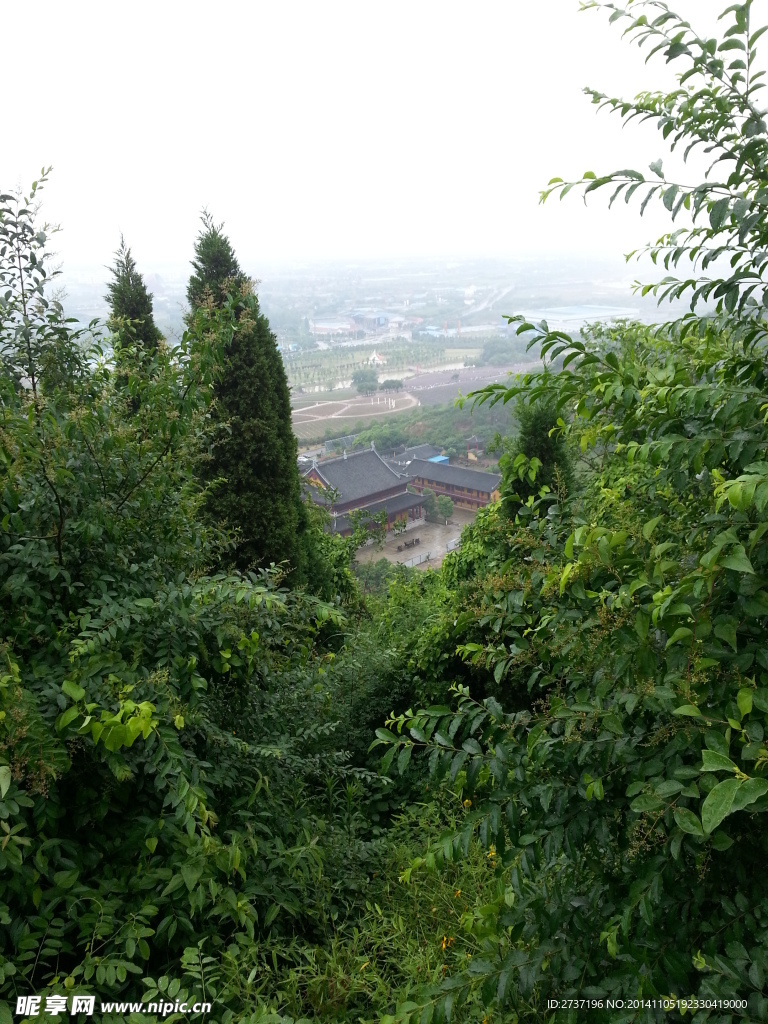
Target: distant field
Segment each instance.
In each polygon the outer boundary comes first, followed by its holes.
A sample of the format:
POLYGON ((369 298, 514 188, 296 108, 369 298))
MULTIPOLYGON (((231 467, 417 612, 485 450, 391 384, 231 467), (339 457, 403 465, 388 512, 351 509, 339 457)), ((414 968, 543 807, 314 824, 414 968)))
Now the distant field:
POLYGON ((299 439, 309 439, 324 436, 329 426, 338 426, 339 435, 351 432, 353 426, 360 423, 367 427, 384 417, 407 411, 417 406, 418 400, 411 395, 402 393, 398 395, 360 396, 344 400, 321 400, 317 395, 313 403, 294 406, 292 419, 294 432, 299 439))
POLYGON ((422 406, 433 406, 454 402, 460 393, 465 395, 490 383, 506 381, 510 374, 527 372, 535 367, 538 363, 518 363, 503 367, 469 367, 453 373, 428 372, 420 375, 407 382, 410 391, 422 406))
POLYGON ((452 404, 460 392, 466 394, 489 383, 506 380, 509 373, 525 372, 534 368, 537 363, 520 363, 507 367, 477 367, 454 371, 429 371, 410 378, 405 383, 406 391, 399 394, 361 397, 352 391, 338 391, 299 396, 292 401, 294 434, 302 441, 316 441, 329 436, 340 436, 366 429, 388 418, 402 414, 420 406, 427 407, 452 404))
POLYGON ((479 360, 482 354, 482 348, 461 347, 445 348, 445 357, 448 362, 454 362, 463 359, 468 362, 473 363, 479 360))
POLYGON ((291 400, 291 407, 295 410, 314 405, 319 402, 332 402, 350 400, 358 396, 358 391, 354 388, 349 388, 345 389, 336 389, 306 394, 292 395, 291 400))

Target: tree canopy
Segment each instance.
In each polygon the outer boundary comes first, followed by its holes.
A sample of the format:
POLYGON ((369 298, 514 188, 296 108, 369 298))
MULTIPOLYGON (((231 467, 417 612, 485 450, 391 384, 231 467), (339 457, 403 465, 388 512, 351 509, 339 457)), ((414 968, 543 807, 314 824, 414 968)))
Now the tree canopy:
POLYGON ((203 478, 210 486, 206 506, 213 519, 235 535, 235 563, 243 569, 287 560, 297 562, 297 535, 303 518, 297 458, 297 443, 291 427, 290 397, 284 369, 275 338, 254 294, 241 299, 237 327, 224 353, 214 388, 215 399, 214 420, 219 426, 208 458, 203 464, 203 478))
POLYGON ((366 395, 374 393, 378 387, 378 374, 375 368, 366 366, 359 369, 354 372, 352 378, 353 384, 360 394, 366 395))
POLYGON ((155 350, 163 336, 154 322, 152 295, 147 289, 130 250, 126 245, 124 238, 121 234, 120 244, 115 253, 114 261, 110 269, 112 280, 108 282, 106 298, 113 318, 126 321, 137 343, 146 350, 155 350))
POLYGON ((290 396, 284 365, 268 321, 261 309, 252 283, 242 271, 230 242, 223 232, 223 224, 215 224, 207 210, 202 215, 203 226, 197 240, 187 294, 193 311, 204 306, 232 310, 238 324, 224 348, 214 387, 215 402, 210 414, 217 428, 201 466, 201 478, 207 487, 206 508, 211 519, 231 534, 234 542, 234 563, 242 570, 287 561, 295 567, 308 556, 298 537, 310 524, 302 504, 297 460, 298 450, 291 422, 290 396))
POLYGON ((228 291, 238 293, 248 281, 247 277, 242 271, 229 239, 223 232, 223 223, 217 225, 208 211, 204 210, 201 216, 202 225, 195 243, 195 253, 192 261, 193 273, 190 277, 187 289, 187 300, 193 311, 208 300, 218 307, 222 307, 228 291))

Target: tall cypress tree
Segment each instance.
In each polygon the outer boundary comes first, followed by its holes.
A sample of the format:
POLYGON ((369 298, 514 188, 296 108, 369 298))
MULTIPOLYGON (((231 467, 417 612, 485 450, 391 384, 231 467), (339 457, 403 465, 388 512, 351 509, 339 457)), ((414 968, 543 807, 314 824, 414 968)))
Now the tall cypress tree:
POLYGON ((262 313, 251 282, 241 270, 230 242, 206 212, 195 247, 194 271, 187 292, 192 310, 207 302, 222 306, 228 291, 237 289, 239 306, 237 328, 225 352, 224 363, 215 388, 215 418, 220 426, 204 471, 206 481, 224 479, 208 493, 208 509, 212 517, 239 534, 234 559, 239 569, 286 560, 297 562, 297 535, 303 520, 296 440, 291 425, 290 395, 284 366, 266 316, 262 313))
POLYGON ((240 290, 248 279, 241 269, 231 244, 227 236, 223 234, 223 224, 216 225, 208 211, 204 210, 201 216, 203 227, 199 233, 195 246, 195 258, 191 261, 194 271, 189 280, 187 291, 187 299, 192 310, 200 306, 206 301, 212 301, 215 306, 222 306, 227 290, 240 290))
POLYGON ((115 254, 115 261, 110 271, 114 279, 108 283, 106 299, 114 317, 131 321, 137 342, 150 352, 156 349, 163 335, 154 322, 152 294, 147 291, 142 275, 137 270, 135 261, 121 233, 120 245, 115 254))

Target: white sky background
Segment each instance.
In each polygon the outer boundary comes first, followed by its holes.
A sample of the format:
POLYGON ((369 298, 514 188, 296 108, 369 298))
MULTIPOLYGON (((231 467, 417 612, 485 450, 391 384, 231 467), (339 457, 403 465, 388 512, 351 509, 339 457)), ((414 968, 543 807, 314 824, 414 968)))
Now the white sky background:
MULTIPOLYGON (((588 209, 576 194, 540 207, 537 193, 551 177, 646 165, 668 149, 650 126, 621 130, 618 118, 597 112, 580 90, 585 84, 624 96, 672 83, 672 73, 659 58, 645 67, 643 53, 620 38, 604 12, 579 13, 577 0, 219 0, 215 4, 174 0, 42 1, 29 11, 23 3, 3 5, 3 34, 24 44, 4 47, 4 84, 18 111, 0 155, 0 186, 27 185, 45 163, 55 167, 45 194, 45 216, 65 228, 55 245, 68 269, 107 264, 123 230, 144 273, 186 267, 204 204, 223 221, 243 264, 258 276, 260 266, 330 259, 519 256, 529 252, 619 254, 655 237, 668 223, 663 211, 640 220, 637 203, 606 212, 608 194, 591 198, 588 209)), ((672 7, 709 31, 728 0, 680 0, 672 7)), ((757 0, 755 27, 768 19, 768 0, 757 0)))

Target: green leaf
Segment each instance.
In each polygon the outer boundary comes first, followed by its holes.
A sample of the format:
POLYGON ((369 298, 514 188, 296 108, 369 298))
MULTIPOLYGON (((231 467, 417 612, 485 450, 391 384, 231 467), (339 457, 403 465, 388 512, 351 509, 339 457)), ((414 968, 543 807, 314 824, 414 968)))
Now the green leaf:
POLYGON ((639 796, 631 802, 630 806, 631 810, 640 813, 662 810, 665 805, 665 801, 653 794, 646 793, 639 796))
POLYGON ((736 795, 742 783, 737 779, 727 779, 713 788, 705 800, 702 807, 701 818, 705 834, 710 834, 730 812, 736 795))
POLYGON ((713 231, 719 230, 723 223, 727 215, 730 203, 730 196, 719 200, 713 204, 710 210, 710 223, 713 231))
POLYGON ((204 867, 204 860, 195 860, 197 861, 188 862, 181 866, 180 872, 185 885, 190 893, 194 889, 202 874, 204 867))
POLYGON ((527 751, 529 755, 545 731, 546 727, 546 723, 539 723, 529 732, 527 740, 527 751))
POLYGON ((663 204, 667 210, 671 211, 674 205, 675 199, 679 190, 679 185, 674 184, 664 190, 663 197, 663 204))
POLYGON ((174 874, 163 890, 160 896, 164 897, 180 889, 185 883, 181 874, 174 874))
POLYGON ((622 724, 619 718, 615 713, 612 712, 605 716, 602 723, 605 729, 616 735, 623 735, 624 731, 622 724))
POLYGON ((674 860, 678 861, 683 838, 683 834, 678 828, 673 834, 670 844, 670 852, 674 860))
POLYGON ((713 834, 711 838, 711 844, 713 848, 719 851, 724 851, 730 848, 733 844, 733 840, 726 833, 719 831, 713 834))
POLYGON ((74 869, 72 870, 68 870, 56 872, 54 875, 54 881, 57 886, 64 889, 68 889, 72 887, 77 880, 79 874, 78 870, 74 869))
POLYGON ((692 630, 687 627, 678 627, 668 639, 665 650, 676 643, 693 635, 692 630))
POLYGON ((689 705, 684 705, 677 708, 673 711, 673 715, 679 716, 698 717, 698 718, 702 717, 701 711, 695 705, 687 704, 689 705))
POLYGON ((683 790, 684 786, 680 781, 671 779, 664 779, 654 787, 655 794, 662 799, 666 799, 679 793, 683 790))
POLYGON ((768 790, 768 781, 761 778, 751 778, 743 781, 733 801, 731 809, 731 814, 746 807, 764 795, 768 790))
POLYGON ((639 638, 642 640, 646 639, 649 630, 650 622, 650 616, 643 612, 638 610, 635 617, 635 630, 639 638))
POLYGON ((698 817, 691 811, 687 808, 679 807, 674 810, 674 817, 677 824, 683 832, 693 835, 703 836, 704 832, 702 825, 698 817))
POLYGON ((738 766, 729 758, 720 753, 710 750, 704 750, 702 753, 703 765, 702 772, 709 772, 723 770, 734 772, 738 772, 738 766))
POLYGON ((382 774, 386 774, 389 770, 397 752, 397 748, 393 746, 382 756, 380 764, 380 769, 382 774))
POLYGON ((57 729, 61 731, 76 718, 81 714, 80 708, 76 705, 72 705, 60 716, 57 722, 57 729))
POLYGON ((277 916, 279 912, 279 905, 273 903, 269 908, 265 916, 265 925, 267 926, 271 925, 277 916))
POLYGON ((715 636, 726 641, 732 648, 735 652, 737 648, 736 627, 734 623, 727 622, 725 623, 719 623, 715 626, 714 631, 715 636))
POLYGON ((62 686, 62 691, 74 701, 79 701, 83 699, 85 695, 85 690, 81 687, 70 680, 66 680, 62 686))
POLYGON ((742 719, 752 711, 753 703, 753 689, 746 687, 739 689, 737 696, 737 703, 742 719))
POLYGON ((754 570, 748 557, 743 547, 739 546, 732 551, 727 557, 720 559, 720 565, 738 572, 750 574, 754 575, 754 570))
POLYGON ((12 778, 10 766, 2 765, 0 768, 0 799, 4 798, 10 786, 12 778))
POLYGON ((400 752, 397 760, 398 766, 398 770, 401 775, 403 774, 410 760, 413 749, 413 745, 406 745, 400 752))
POLYGON ((645 523, 642 529, 642 535, 645 540, 650 540, 651 537, 657 525, 664 517, 660 515, 652 519, 645 523))

